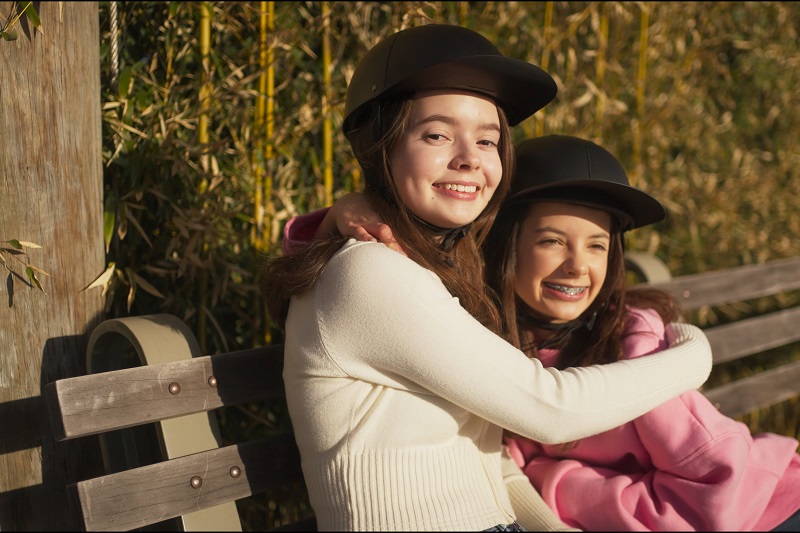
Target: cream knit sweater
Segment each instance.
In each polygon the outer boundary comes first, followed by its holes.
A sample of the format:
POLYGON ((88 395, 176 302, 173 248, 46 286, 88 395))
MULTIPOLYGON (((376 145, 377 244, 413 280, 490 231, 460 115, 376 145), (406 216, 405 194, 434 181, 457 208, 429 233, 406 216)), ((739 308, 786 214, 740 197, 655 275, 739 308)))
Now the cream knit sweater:
MULTIPOLYGON (((670 326, 674 347, 658 355, 601 366, 576 368, 563 371, 543 367, 482 326, 450 295, 436 275, 381 244, 350 240, 331 260, 313 291, 291 302, 286 329, 284 378, 290 414, 301 455, 304 476, 320 530, 480 530, 515 520, 501 468, 501 427, 544 443, 569 442, 615 427, 704 382, 711 369, 710 347, 702 332, 690 325, 670 326)), ((545 507, 531 515, 551 516, 545 507)))

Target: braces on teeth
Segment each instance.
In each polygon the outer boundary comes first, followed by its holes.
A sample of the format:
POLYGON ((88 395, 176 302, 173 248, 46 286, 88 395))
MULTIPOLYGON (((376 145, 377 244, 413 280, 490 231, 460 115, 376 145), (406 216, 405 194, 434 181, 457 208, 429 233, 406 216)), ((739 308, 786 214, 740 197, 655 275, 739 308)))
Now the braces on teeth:
POLYGON ((579 294, 585 290, 585 288, 579 287, 580 288, 572 287, 568 287, 559 285, 551 284, 546 284, 550 287, 554 289, 569 295, 575 295, 579 294))

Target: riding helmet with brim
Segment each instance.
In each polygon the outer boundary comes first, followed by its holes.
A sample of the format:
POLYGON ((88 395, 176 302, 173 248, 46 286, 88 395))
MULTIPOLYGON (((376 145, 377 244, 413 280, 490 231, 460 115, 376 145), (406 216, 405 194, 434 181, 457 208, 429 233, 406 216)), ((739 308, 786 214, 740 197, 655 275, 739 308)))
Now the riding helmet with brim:
POLYGON ((515 147, 516 166, 506 201, 507 205, 540 201, 555 201, 583 205, 609 212, 619 220, 622 232, 658 222, 666 218, 666 211, 660 202, 648 194, 630 185, 626 172, 617 159, 605 149, 590 141, 572 136, 550 135, 524 141, 515 147))
POLYGON ((362 123, 364 116, 372 113, 372 106, 388 98, 413 94, 421 90, 450 89, 470 91, 490 97, 503 109, 511 126, 517 124, 543 107, 555 97, 558 88, 551 76, 538 67, 527 62, 503 56, 493 44, 477 32, 458 26, 439 24, 429 24, 402 30, 389 36, 369 50, 358 64, 348 87, 342 128, 347 137, 362 123))

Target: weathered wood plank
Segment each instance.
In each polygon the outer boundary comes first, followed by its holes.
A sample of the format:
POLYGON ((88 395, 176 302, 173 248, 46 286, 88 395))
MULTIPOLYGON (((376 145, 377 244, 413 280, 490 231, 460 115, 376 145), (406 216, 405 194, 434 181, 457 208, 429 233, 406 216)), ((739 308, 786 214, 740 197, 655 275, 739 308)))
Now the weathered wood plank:
POLYGON ((712 348, 714 364, 726 362, 788 344, 800 340, 800 306, 759 316, 704 330, 712 348))
MULTIPOLYGON (((59 447, 52 439, 41 406, 41 390, 45 383, 82 373, 81 356, 86 347, 86 335, 103 317, 104 300, 100 288, 82 290, 106 268, 103 233, 102 101, 99 44, 103 39, 97 2, 35 2, 43 33, 35 28, 26 14, 13 25, 17 40, 0 40, 0 240, 17 239, 41 245, 41 249, 27 249, 28 255, 6 260, 0 289, 0 411, 0 527, 5 531, 47 531, 72 529, 62 483, 94 474, 92 460, 99 451, 93 442, 74 442, 59 447), (28 263, 50 274, 38 276, 45 293, 33 286, 25 272, 28 263)), ((5 28, 15 3, 18 14, 23 2, 0 1, 0 20, 5 28)))
POLYGON ((64 440, 215 409, 222 406, 271 398, 283 394, 282 370, 283 362, 283 345, 274 345, 266 347, 154 365, 88 375, 57 381, 46 386, 44 391, 56 440, 64 440), (212 377, 217 381, 215 386, 209 385, 212 377))
POLYGON ((764 408, 797 397, 800 393, 800 361, 788 364, 703 392, 706 396, 723 414, 734 418, 758 409, 764 408))
POLYGON ((650 284, 655 287, 672 292, 677 295, 683 308, 687 310, 696 309, 704 305, 716 305, 729 302, 745 300, 774 294, 784 291, 800 288, 800 256, 773 261, 763 264, 747 265, 703 273, 682 276, 667 282, 650 284))
POLYGON ((87 531, 122 531, 141 527, 229 501, 239 499, 302 480, 299 454, 292 433, 199 453, 160 463, 80 482, 69 487, 72 497, 79 500, 82 523, 87 531), (193 477, 202 481, 196 489, 192 484, 193 477), (235 468, 240 469, 237 478, 232 475, 235 468))

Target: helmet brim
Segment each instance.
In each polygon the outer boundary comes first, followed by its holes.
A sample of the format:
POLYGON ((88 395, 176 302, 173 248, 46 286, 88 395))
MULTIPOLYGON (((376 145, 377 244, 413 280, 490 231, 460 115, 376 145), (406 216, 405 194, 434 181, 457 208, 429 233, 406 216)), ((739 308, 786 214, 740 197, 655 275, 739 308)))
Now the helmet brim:
POLYGON ((596 180, 576 179, 578 180, 563 180, 559 182, 527 188, 514 194, 506 200, 507 204, 533 203, 549 201, 581 205, 608 212, 619 220, 621 232, 660 222, 666 218, 666 211, 660 202, 648 194, 636 188, 616 183, 596 180))

